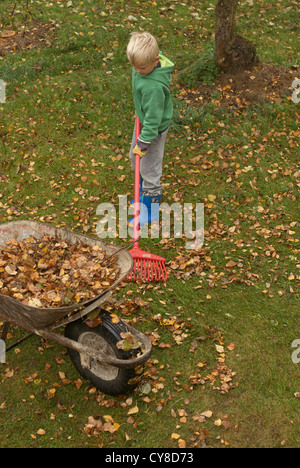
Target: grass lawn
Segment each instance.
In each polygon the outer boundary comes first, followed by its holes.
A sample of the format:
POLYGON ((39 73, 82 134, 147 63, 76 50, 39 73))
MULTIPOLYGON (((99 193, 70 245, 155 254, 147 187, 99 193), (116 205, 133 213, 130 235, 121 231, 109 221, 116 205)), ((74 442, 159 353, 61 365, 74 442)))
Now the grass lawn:
MULTIPOLYGON (((3 29, 12 33, 0 39, 0 79, 6 82, 6 102, 0 105, 0 223, 23 219, 39 221, 95 236, 98 222, 97 207, 105 201, 118 206, 118 195, 133 196, 133 176, 128 159, 134 115, 131 87, 131 72, 125 52, 130 33, 139 29, 150 30, 157 38, 161 49, 175 64, 176 71, 172 85, 174 116, 167 140, 163 179, 165 203, 204 203, 205 237, 203 247, 198 251, 186 249, 186 239, 142 239, 141 248, 166 257, 169 278, 166 284, 122 284, 115 292, 109 305, 125 320, 151 338, 153 350, 138 388, 131 394, 115 397, 102 394, 77 373, 63 347, 35 336, 7 354, 5 364, 0 364, 0 447, 191 448, 195 447, 232 448, 296 448, 300 444, 299 422, 300 363, 292 343, 299 339, 299 109, 292 99, 292 81, 299 76, 297 49, 297 5, 295 1, 240 1, 236 29, 256 44, 262 65, 279 67, 279 74, 257 86, 265 98, 251 103, 245 93, 237 95, 231 80, 225 86, 211 64, 214 26, 214 10, 212 2, 154 2, 94 1, 42 1, 30 3, 30 14, 15 13, 14 30, 9 24, 3 29), (200 56, 205 56, 204 83, 183 82, 179 73, 200 56), (287 94, 278 93, 278 88, 283 69, 289 85, 287 94), (101 420, 102 431, 87 423, 101 420), (25 37, 19 31, 26 20, 25 37)), ((13 10, 13 1, 1 0, 0 24, 13 10)), ((25 335, 25 330, 11 326, 7 346, 25 335)), ((262 75, 258 67, 248 74, 249 84, 262 75)), ((129 240, 117 237, 106 241, 124 246, 129 240)))

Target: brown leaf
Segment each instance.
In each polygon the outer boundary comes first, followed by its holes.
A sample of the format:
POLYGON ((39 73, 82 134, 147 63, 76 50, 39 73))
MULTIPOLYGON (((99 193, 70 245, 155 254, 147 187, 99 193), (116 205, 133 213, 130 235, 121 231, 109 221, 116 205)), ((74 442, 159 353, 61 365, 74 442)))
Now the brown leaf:
POLYGON ((227 268, 231 268, 237 265, 237 262, 235 262, 231 260, 228 262, 227 262, 226 266, 227 268))
POLYGON ((15 35, 16 33, 16 31, 10 30, 5 30, 7 31, 0 32, 0 36, 3 38, 7 38, 15 35))

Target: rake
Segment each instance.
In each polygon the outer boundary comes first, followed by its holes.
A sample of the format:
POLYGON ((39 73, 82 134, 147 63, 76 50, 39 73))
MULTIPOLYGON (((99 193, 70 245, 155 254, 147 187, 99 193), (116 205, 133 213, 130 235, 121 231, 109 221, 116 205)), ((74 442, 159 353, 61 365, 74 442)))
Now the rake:
MULTIPOLYGON (((134 266, 131 272, 127 277, 127 282, 135 282, 139 281, 150 282, 167 282, 167 273, 165 264, 165 260, 163 257, 141 250, 138 243, 139 235, 139 203, 140 181, 140 157, 136 153, 135 158, 135 174, 134 197, 134 230, 133 232, 134 246, 129 252, 132 256, 134 260, 134 266)), ((141 127, 140 121, 138 116, 136 116, 136 138, 140 135, 141 127)))

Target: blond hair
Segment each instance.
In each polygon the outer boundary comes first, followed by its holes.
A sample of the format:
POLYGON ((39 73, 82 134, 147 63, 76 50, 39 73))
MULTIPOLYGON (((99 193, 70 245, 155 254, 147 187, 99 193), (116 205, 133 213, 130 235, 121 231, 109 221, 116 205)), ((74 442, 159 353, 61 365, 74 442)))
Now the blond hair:
POLYGON ((159 48, 156 40, 150 33, 144 32, 136 32, 131 34, 131 37, 127 47, 127 55, 129 62, 133 65, 145 66, 149 65, 155 61, 159 54, 159 48))

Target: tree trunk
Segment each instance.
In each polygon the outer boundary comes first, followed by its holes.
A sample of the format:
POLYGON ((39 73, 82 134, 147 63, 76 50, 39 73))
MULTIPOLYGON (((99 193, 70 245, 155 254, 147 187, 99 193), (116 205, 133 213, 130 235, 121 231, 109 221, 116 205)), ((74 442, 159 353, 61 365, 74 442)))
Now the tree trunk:
POLYGON ((255 46, 249 41, 236 33, 235 28, 235 18, 238 0, 218 0, 216 7, 216 21, 215 44, 215 61, 222 70, 234 73, 240 70, 249 69, 258 63, 258 59, 255 46))

